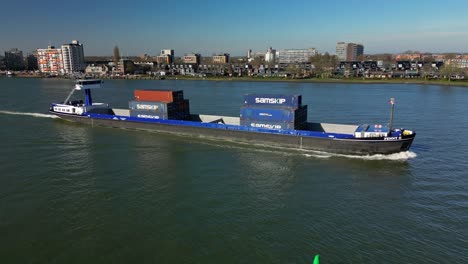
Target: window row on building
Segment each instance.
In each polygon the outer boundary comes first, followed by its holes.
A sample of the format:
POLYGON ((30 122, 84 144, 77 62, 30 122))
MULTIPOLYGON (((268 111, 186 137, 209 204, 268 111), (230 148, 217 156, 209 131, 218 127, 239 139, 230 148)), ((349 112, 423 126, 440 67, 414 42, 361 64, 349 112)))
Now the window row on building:
POLYGON ((338 42, 336 46, 336 57, 337 55, 339 61, 355 61, 357 60, 359 56, 364 54, 364 47, 362 44, 350 43, 342 42, 338 42))
POLYGON ((49 46, 45 49, 38 49, 36 51, 39 70, 43 73, 54 74, 62 74, 64 73, 69 74, 77 72, 83 72, 86 66, 85 63, 83 45, 76 40, 73 40, 72 43, 62 45, 60 49, 53 46, 49 46))

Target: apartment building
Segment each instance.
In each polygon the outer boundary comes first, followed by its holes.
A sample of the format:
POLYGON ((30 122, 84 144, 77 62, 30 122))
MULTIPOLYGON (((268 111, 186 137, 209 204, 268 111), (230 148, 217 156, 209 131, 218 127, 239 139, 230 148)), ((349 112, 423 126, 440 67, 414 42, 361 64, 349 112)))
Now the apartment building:
POLYGON ((351 43, 341 42, 337 42, 336 49, 336 56, 338 57, 339 61, 356 61, 359 56, 364 54, 364 46, 361 44, 351 43))
POLYGON ((64 71, 63 64, 62 51, 61 49, 57 49, 53 46, 48 46, 48 48, 46 49, 37 49, 37 54, 38 66, 41 73, 54 74, 62 74, 64 71))
POLYGON ((229 63, 230 55, 231 54, 224 53, 226 54, 214 55, 212 58, 214 64, 224 64, 229 63))
POLYGON ((74 40, 68 44, 63 44, 61 47, 63 64, 63 68, 64 72, 69 74, 77 72, 84 72, 86 67, 85 63, 83 45, 76 40, 74 40))
POLYGON ((182 57, 183 61, 186 64, 194 64, 199 65, 201 61, 201 55, 199 54, 188 54, 182 57))
POLYGON ((4 61, 5 59, 5 65, 7 70, 11 70, 15 71, 24 70, 25 67, 24 62, 23 52, 20 50, 16 48, 4 52, 5 56, 4 61))
POLYGON ((281 50, 279 51, 278 62, 282 64, 299 63, 306 63, 310 61, 310 57, 317 55, 317 52, 315 48, 308 48, 306 49, 289 49, 281 50))
POLYGON ((156 58, 157 63, 160 64, 170 64, 174 62, 174 50, 172 49, 163 49, 162 51, 161 49, 160 56, 159 54, 156 58))

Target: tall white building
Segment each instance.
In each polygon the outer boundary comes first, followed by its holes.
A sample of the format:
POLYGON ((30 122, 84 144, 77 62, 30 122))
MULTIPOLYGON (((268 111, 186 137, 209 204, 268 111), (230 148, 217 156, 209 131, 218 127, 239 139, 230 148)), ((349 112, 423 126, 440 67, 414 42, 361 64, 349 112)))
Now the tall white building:
POLYGON ((63 68, 65 73, 83 72, 86 67, 84 57, 83 45, 78 42, 77 40, 73 40, 71 44, 65 44, 61 46, 63 62, 63 68))
POLYGON ((339 61, 346 61, 347 59, 347 48, 348 44, 344 42, 337 42, 336 47, 336 56, 338 57, 339 61))
POLYGON ((272 47, 270 47, 267 51, 265 55, 265 62, 274 62, 276 58, 276 50, 272 49, 272 47))

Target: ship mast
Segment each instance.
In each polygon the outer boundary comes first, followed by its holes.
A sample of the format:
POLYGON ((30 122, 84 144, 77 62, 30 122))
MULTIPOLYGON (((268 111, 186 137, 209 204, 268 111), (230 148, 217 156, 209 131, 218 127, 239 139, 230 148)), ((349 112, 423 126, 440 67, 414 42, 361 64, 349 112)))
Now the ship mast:
POLYGON ((395 100, 394 98, 390 98, 389 102, 391 106, 390 117, 389 127, 389 131, 393 130, 392 129, 393 124, 394 112, 394 108, 395 100))
POLYGON ((75 90, 74 88, 73 88, 64 101, 63 104, 67 104, 67 103, 73 94, 75 90))

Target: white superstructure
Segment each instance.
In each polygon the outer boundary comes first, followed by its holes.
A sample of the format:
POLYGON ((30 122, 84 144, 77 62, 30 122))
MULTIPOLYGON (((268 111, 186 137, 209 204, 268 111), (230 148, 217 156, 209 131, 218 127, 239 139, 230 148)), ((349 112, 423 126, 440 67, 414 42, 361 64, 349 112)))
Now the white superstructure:
POLYGON ((63 103, 57 104, 52 104, 51 109, 55 112, 77 115, 81 115, 94 109, 101 108, 109 108, 108 104, 102 103, 93 103, 90 90, 97 89, 102 87, 102 80, 94 80, 90 79, 88 80, 77 80, 74 87, 63 103), (84 90, 85 94, 85 101, 81 100, 70 100, 73 94, 77 90, 84 90))

